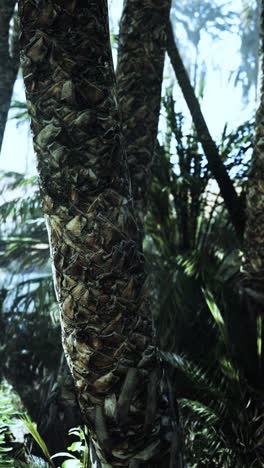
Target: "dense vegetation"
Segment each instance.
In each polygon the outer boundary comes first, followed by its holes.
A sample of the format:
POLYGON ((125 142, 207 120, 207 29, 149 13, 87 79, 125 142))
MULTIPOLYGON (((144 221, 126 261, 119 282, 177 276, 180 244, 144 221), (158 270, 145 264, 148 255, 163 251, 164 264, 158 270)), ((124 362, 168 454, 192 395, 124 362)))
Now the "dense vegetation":
MULTIPOLYGON (((178 108, 173 89, 168 88, 162 99, 162 113, 166 120, 166 125, 156 145, 148 212, 146 217, 144 247, 149 275, 150 299, 165 367, 170 377, 171 397, 177 404, 175 418, 180 421, 186 464, 191 468, 224 468, 261 467, 264 459, 263 440, 263 336, 262 315, 252 309, 252 293, 247 286, 242 270, 242 247, 225 204, 213 179, 213 175, 196 130, 178 108)), ((92 466, 88 455, 89 435, 86 429, 73 429, 74 443, 68 436, 68 431, 81 424, 70 374, 66 367, 60 342, 59 313, 53 288, 49 260, 49 245, 36 178, 14 172, 1 172, 2 200, 0 208, 1 230, 0 253, 0 270, 6 273, 1 276, 0 313, 0 380, 9 383, 22 401, 19 405, 8 397, 10 390, 5 386, 1 388, 0 405, 3 410, 0 429, 0 467, 50 466, 61 462, 61 457, 50 459, 50 453, 66 452, 67 445, 71 445, 62 467, 92 466), (37 423, 38 431, 35 435, 36 445, 29 437, 26 443, 16 444, 8 434, 11 414, 23 410, 37 423), (36 456, 45 458, 47 463, 31 455, 31 448, 36 456)), ((214 2, 186 2, 173 9, 173 21, 182 22, 197 54, 197 61, 190 73, 201 98, 204 91, 205 70, 199 63, 199 47, 201 26, 212 30, 213 36, 233 27, 234 13, 227 13, 214 2), (195 26, 192 20, 194 11, 199 12, 195 26)), ((230 132, 225 128, 217 145, 220 157, 244 206, 250 158, 252 153, 253 122, 247 122, 230 132)), ((245 3, 241 54, 245 68, 237 71, 235 83, 244 77, 243 86, 244 97, 256 78, 256 47, 248 48, 248 41, 256 38, 253 25, 257 23, 258 5, 245 3)), ((34 438, 34 425, 28 420, 29 431, 34 438)), ((15 103, 22 110, 21 117, 25 116, 23 103, 15 103)))

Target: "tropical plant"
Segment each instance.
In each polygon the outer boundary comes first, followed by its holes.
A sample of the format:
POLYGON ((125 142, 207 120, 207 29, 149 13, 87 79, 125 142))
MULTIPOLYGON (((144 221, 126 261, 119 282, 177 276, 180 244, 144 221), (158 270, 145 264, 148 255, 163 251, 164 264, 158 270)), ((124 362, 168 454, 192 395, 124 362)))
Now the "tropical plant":
MULTIPOLYGON (((152 277, 155 294, 156 321, 163 350, 162 356, 172 367, 173 396, 178 400, 183 423, 186 457, 191 466, 229 467, 260 466, 263 461, 262 441, 263 431, 261 424, 262 405, 261 401, 262 385, 261 371, 263 364, 261 317, 249 315, 247 304, 247 295, 242 282, 240 245, 229 219, 218 189, 212 182, 208 167, 193 130, 186 134, 183 115, 175 113, 173 97, 169 94, 165 97, 164 104, 168 114, 166 139, 159 147, 155 163, 147 226, 146 250, 152 266, 152 277)), ((229 134, 224 130, 219 148, 223 161, 243 199, 248 170, 248 163, 252 149, 252 124, 248 123, 229 134)))
POLYGON ((47 446, 45 442, 38 431, 35 425, 27 414, 25 414, 21 416, 21 418, 24 424, 40 448, 43 453, 44 456, 48 461, 52 468, 56 468, 52 460, 47 446))
MULTIPOLYGON (((149 168, 156 138, 156 133, 161 75, 164 56, 164 42, 150 61, 151 53, 157 44, 146 34, 146 49, 142 48, 139 40, 143 15, 146 22, 156 16, 132 8, 133 17, 126 2, 121 31, 120 48, 121 53, 117 75, 119 98, 136 210, 132 208, 130 185, 113 93, 114 83, 110 54, 107 48, 107 14, 104 1, 92 5, 89 26, 95 33, 87 35, 83 20, 88 11, 78 4, 72 6, 76 14, 69 13, 70 7, 52 9, 52 4, 31 4, 29 10, 26 0, 21 2, 22 43, 28 99, 39 162, 42 195, 50 233, 51 250, 55 265, 57 295, 60 301, 64 344, 78 390, 80 403, 89 425, 98 463, 113 466, 142 463, 153 467, 152 457, 160 458, 154 427, 165 433, 173 428, 172 433, 162 441, 167 457, 155 461, 155 465, 176 463, 178 429, 175 417, 171 418, 170 384, 158 386, 160 371, 151 321, 147 314, 148 302, 143 285, 145 281, 141 243, 142 234, 135 224, 135 219, 142 223, 146 210, 149 168), (153 89, 138 91, 143 68, 153 81, 153 89), (157 413, 164 420, 164 411, 171 423, 170 429, 159 427, 157 413), (87 40, 94 55, 88 66, 82 50, 87 50, 87 40), (76 39, 84 46, 76 49, 78 60, 72 53, 76 39), (61 80, 60 70, 66 70, 66 81, 61 80), (132 45, 127 55, 132 57, 130 64, 126 57, 127 45, 132 45), (149 51, 141 67, 142 51, 149 51), (69 34, 56 26, 66 24, 69 34), (135 391, 139 379, 139 388, 144 394, 135 391), (146 125, 146 115, 151 116, 146 125)), ((185 137, 182 130, 182 117, 170 111, 168 115, 170 128, 164 145, 160 145, 152 194, 153 217, 149 216, 149 250, 161 279, 168 272, 164 300, 158 290, 163 309, 156 314, 164 348, 174 351, 174 361, 180 360, 183 369, 178 393, 188 389, 188 369, 197 366, 196 360, 208 367, 208 348, 212 349, 213 363, 234 377, 243 368, 243 379, 255 387, 261 360, 261 316, 243 319, 243 324, 253 325, 248 334, 249 354, 242 349, 240 338, 246 336, 242 326, 237 325, 240 342, 236 337, 235 321, 239 303, 236 292, 240 291, 238 267, 240 260, 239 244, 220 196, 210 186, 212 176, 194 131, 185 137), (179 325, 173 339, 168 335, 163 339, 169 324, 179 325), (175 140, 177 161, 173 163, 169 152, 175 140), (185 365, 180 354, 185 347, 191 365, 185 365), (162 196, 156 197, 161 186, 162 196), (206 349, 200 348, 201 339, 206 349), (249 365, 253 358, 254 366, 249 365)), ((224 135, 221 156, 217 151, 216 160, 231 173, 233 162, 228 147, 234 143, 224 135)), ((213 412, 209 401, 197 400, 187 393, 182 396, 183 408, 196 408, 200 403, 200 413, 213 412)), ((243 193, 244 169, 244 151, 237 150, 237 161, 242 160, 242 168, 237 173, 233 186, 243 193)), ((10 256, 21 253, 19 238, 15 236, 2 247, 10 256)), ((13 310, 20 306, 30 316, 32 305, 24 298, 23 283, 13 310)), ((40 240, 24 236, 22 240, 29 253, 28 261, 33 258, 32 249, 39 249, 40 240)), ((242 459, 251 464, 263 457, 258 451, 258 438, 253 460, 243 437, 244 451, 242 459)), ((236 141, 249 146, 242 129, 241 134, 233 136, 236 141)), ((157 37, 164 38, 158 19, 163 16, 157 10, 157 37)), ((170 95, 164 102, 166 108, 175 106, 170 95)), ((208 453, 204 454, 205 463, 216 462, 208 453)), ((42 307, 48 308, 49 300, 44 296, 42 307)), ((258 422, 261 405, 256 404, 258 422)), ((262 438, 261 427, 257 421, 257 430, 262 438)), ((170 5, 162 2, 167 14, 170 5)), ((223 458, 218 463, 232 463, 223 458)), ((30 285, 29 292, 34 292, 34 286, 30 285)), ((180 453, 177 462, 182 463, 180 453)))
MULTIPOLYGON (((153 172, 153 179, 150 197, 150 208, 146 222, 147 243, 146 247, 157 278, 156 285, 158 293, 156 303, 159 309, 158 316, 161 336, 169 349, 175 349, 168 336, 180 346, 183 334, 180 326, 192 327, 193 320, 198 326, 200 309, 193 310, 192 317, 188 314, 189 304, 204 303, 202 288, 205 279, 214 283, 214 287, 222 285, 224 269, 229 267, 229 276, 233 265, 239 270, 241 258, 239 250, 240 246, 233 228, 228 219, 227 213, 217 186, 213 183, 207 163, 194 131, 186 132, 186 126, 182 115, 175 113, 174 100, 169 93, 163 101, 168 116, 166 137, 163 145, 159 146, 153 172), (192 296, 196 299, 192 302, 192 296)), ((249 132, 253 124, 247 123, 228 135, 225 128, 218 149, 229 173, 234 179, 236 187, 243 197, 249 157, 252 150, 252 143, 249 132)))
POLYGON ((2 383, 0 387, 0 467, 3 468, 13 467, 13 453, 12 455, 13 448, 10 443, 11 433, 10 427, 13 423, 12 416, 18 412, 14 410, 10 396, 10 389, 7 385, 2 383))
POLYGON ((2 173, 2 203, 0 207, 0 213, 2 236, 0 244, 0 281, 2 294, 1 309, 1 322, 0 375, 8 380, 19 395, 32 419, 37 422, 40 431, 53 452, 63 449, 67 443, 69 428, 81 422, 76 404, 72 381, 63 356, 59 333, 59 321, 49 263, 49 250, 44 218, 41 212, 38 188, 35 177, 31 178, 15 173, 2 173))
MULTIPOLYGON (((262 422, 263 408, 263 390, 259 376, 260 363, 264 359, 260 350, 262 343, 258 328, 255 337, 254 350, 251 346, 250 339, 246 340, 251 364, 251 374, 248 373, 247 364, 244 358, 246 354, 241 355, 241 346, 233 338, 235 329, 234 324, 234 318, 237 320, 241 305, 240 300, 236 296, 237 303, 227 297, 222 302, 225 306, 222 313, 209 290, 204 290, 205 298, 212 317, 211 328, 216 328, 217 333, 215 346, 211 347, 209 356, 193 361, 190 357, 192 350, 187 355, 165 352, 163 356, 175 369, 174 378, 177 383, 175 394, 181 409, 186 448, 186 456, 191 466, 235 467, 240 468, 247 466, 251 467, 263 465, 264 459, 263 442, 264 430, 262 422), (251 378, 254 372, 255 380, 251 378), (198 458, 199 464, 195 464, 198 458)), ((211 331, 207 326, 207 332, 211 331)))
POLYGON ((79 467, 88 468, 92 468, 92 463, 90 459, 88 446, 87 441, 89 435, 86 428, 77 427, 73 428, 69 431, 69 435, 77 437, 77 441, 72 442, 72 444, 67 448, 68 452, 57 453, 50 458, 54 459, 56 457, 67 457, 62 464, 61 468, 75 468, 79 467))
POLYGON ((76 467, 91 468, 91 463, 89 458, 89 454, 87 442, 88 439, 87 430, 80 427, 70 429, 69 435, 72 439, 73 435, 75 439, 68 448, 68 452, 58 453, 51 457, 48 447, 39 432, 36 425, 26 413, 21 413, 21 402, 9 384, 2 383, 0 389, 0 468, 10 468, 55 468, 54 459, 63 457, 64 461, 60 465, 61 468, 72 468, 76 467), (16 441, 14 434, 19 430, 18 425, 19 420, 23 422, 27 431, 27 435, 30 434, 35 441, 46 461, 30 453, 29 447, 25 444, 16 441))
MULTIPOLYGON (((87 432, 86 428, 83 429, 80 427, 73 428, 69 430, 69 436, 74 436, 78 439, 76 440, 67 448, 68 452, 60 452, 55 454, 51 456, 48 448, 45 442, 41 436, 36 426, 28 415, 24 414, 21 418, 27 429, 38 445, 45 458, 48 462, 48 467, 55 468, 54 461, 52 460, 59 458, 65 458, 59 468, 75 468, 80 467, 87 468, 91 468, 91 464, 89 456, 89 452, 87 442, 87 432)), ((18 461, 16 468, 23 468, 23 462, 18 461)), ((28 462, 34 463, 34 457, 30 456, 28 458, 28 462)))
MULTIPOLYGON (((156 320, 163 349, 174 353, 180 363, 182 353, 187 353, 184 359, 191 370, 193 365, 203 373, 208 373, 213 361, 219 371, 218 350, 222 347, 214 318, 209 312, 204 291, 213 291, 222 305, 223 297, 232 297, 232 290, 238 288, 240 255, 235 233, 228 220, 226 212, 219 194, 212 191, 209 170, 195 133, 192 129, 186 134, 187 127, 181 114, 175 113, 175 103, 169 91, 164 98, 164 110, 167 116, 167 130, 164 142, 158 146, 158 153, 154 167, 154 175, 150 198, 150 208, 146 224, 146 250, 151 263, 150 270, 155 286, 154 291, 156 320), (208 349, 212 350, 208 363, 208 349)), ((12 358, 5 375, 10 377, 19 364, 20 348, 28 350, 22 375, 27 376, 29 368, 33 371, 26 382, 19 378, 19 384, 29 388, 29 383, 37 379, 36 396, 45 383, 36 372, 36 362, 42 363, 40 369, 44 369, 49 389, 53 384, 51 365, 55 365, 54 352, 50 355, 45 352, 47 338, 43 332, 49 323, 52 331, 54 326, 49 318, 54 297, 40 303, 34 289, 29 287, 20 306, 19 295, 14 282, 5 305, 10 304, 10 312, 6 316, 10 325, 10 332, 6 333, 8 348, 8 353, 12 358), (21 337, 16 341, 17 359, 14 363, 16 353, 10 347, 13 342, 8 338, 16 325, 21 337), (23 308, 23 304, 32 305, 32 315, 23 308), (27 339, 35 333, 36 341, 27 339), (43 356, 39 345, 43 341, 43 356), (25 332, 25 341, 21 340, 25 332)), ((20 264, 25 258, 23 246, 27 247, 27 258, 31 259, 33 255, 40 255, 35 265, 45 265, 48 255, 47 243, 44 224, 40 218, 35 231, 35 223, 31 221, 31 216, 38 217, 39 204, 36 188, 31 188, 28 198, 12 200, 3 204, 3 227, 7 238, 3 246, 2 260, 7 267, 6 254, 8 255, 8 264, 12 266, 14 259, 20 264), (35 250, 38 244, 44 245, 45 249, 35 250), (11 238, 16 229, 16 239, 11 238)), ((246 124, 230 134, 224 130, 220 147, 223 160, 242 192, 248 167, 248 153, 252 145, 248 135, 252 124, 246 124)), ((189 379, 190 371, 178 370, 172 381, 177 381, 177 394, 184 402, 184 427, 187 439, 197 426, 207 435, 206 418, 195 423, 195 418, 186 413, 187 401, 210 407, 210 401, 200 400, 201 392, 197 393, 196 387, 200 385, 198 376, 194 373, 191 383, 189 379)), ((9 173, 5 178, 8 188, 23 187, 24 177, 9 173)), ((193 459, 198 448, 195 443, 189 445, 188 456, 193 459)), ((59 341, 56 334, 49 334, 50 347, 59 341)), ((210 438, 208 434, 208 445, 204 444, 204 460, 208 458, 210 438)), ((212 374, 208 385, 219 386, 212 374)), ((43 394, 42 400, 50 400, 50 396, 43 394)), ((45 404, 41 413, 40 422, 45 413, 45 404)), ((34 184, 34 179, 27 184, 34 184)), ((18 281, 18 292, 21 285, 18 281)), ((244 334, 238 338, 244 339, 244 334)))

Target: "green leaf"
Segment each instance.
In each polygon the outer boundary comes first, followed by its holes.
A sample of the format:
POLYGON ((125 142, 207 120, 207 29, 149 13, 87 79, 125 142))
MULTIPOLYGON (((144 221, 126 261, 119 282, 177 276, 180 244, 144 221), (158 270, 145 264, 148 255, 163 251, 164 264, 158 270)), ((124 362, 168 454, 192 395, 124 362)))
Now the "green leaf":
POLYGON ((81 441, 78 441, 74 442, 68 447, 66 448, 70 451, 82 451, 84 448, 81 441))
POLYGON ((21 419, 28 430, 41 449, 44 455, 48 460, 51 464, 53 468, 55 468, 55 466, 51 459, 51 457, 48 449, 45 442, 44 441, 38 431, 35 425, 27 414, 24 414, 21 418, 21 419))
POLYGON ((71 454, 70 454, 67 452, 59 452, 55 454, 50 457, 52 459, 60 457, 64 456, 62 457, 65 457, 66 456, 72 459, 76 459, 77 461, 77 458, 71 454))
POLYGON ((62 468, 76 468, 83 467, 83 465, 80 461, 76 459, 77 460, 67 460, 62 463, 62 468))

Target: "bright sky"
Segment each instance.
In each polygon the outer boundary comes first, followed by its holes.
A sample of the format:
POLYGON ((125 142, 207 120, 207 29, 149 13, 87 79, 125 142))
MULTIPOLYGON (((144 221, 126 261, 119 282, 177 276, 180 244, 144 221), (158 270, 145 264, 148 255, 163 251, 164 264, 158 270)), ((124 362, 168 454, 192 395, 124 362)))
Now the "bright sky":
MULTIPOLYGON (((213 40, 204 32, 201 37, 199 56, 205 61, 208 71, 204 97, 201 107, 212 135, 216 140, 221 134, 224 126, 227 121, 230 130, 254 116, 255 100, 253 95, 248 106, 243 109, 241 87, 234 88, 228 79, 231 70, 235 70, 239 64, 239 51, 240 39, 238 34, 225 33, 221 35, 221 40, 213 40)), ((0 169, 21 172, 36 173, 35 162, 28 123, 18 126, 15 119, 9 119, 6 129, 0 162, 0 169)), ((110 14, 110 26, 117 32, 118 22, 122 8, 122 0, 109 0, 110 14)), ((13 99, 24 101, 23 85, 21 75, 15 85, 13 99)), ((167 60, 165 72, 168 86, 175 76, 167 60)), ((241 0, 231 0, 232 8, 241 11, 241 0)), ((184 111, 186 107, 183 101, 179 96, 179 109, 184 111)), ((190 47, 187 51, 188 60, 193 60, 193 52, 190 47)), ((219 0, 219 4, 227 2, 219 0)), ((175 93, 180 96, 179 90, 175 93)))

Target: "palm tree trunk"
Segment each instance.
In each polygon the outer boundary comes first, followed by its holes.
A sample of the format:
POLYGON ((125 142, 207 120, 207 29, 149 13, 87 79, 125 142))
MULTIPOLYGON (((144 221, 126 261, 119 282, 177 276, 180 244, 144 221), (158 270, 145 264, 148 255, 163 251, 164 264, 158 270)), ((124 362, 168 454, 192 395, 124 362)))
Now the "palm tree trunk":
POLYGON ((151 163, 153 159, 159 118, 162 82, 166 44, 166 27, 168 23, 171 4, 171 0, 160 0, 156 2, 146 1, 143 8, 141 0, 125 0, 121 22, 119 39, 117 75, 117 84, 118 98, 122 120, 122 126, 128 158, 128 162, 132 186, 132 190, 135 209, 139 223, 143 225, 144 215, 146 214, 148 193, 151 176, 151 163))
POLYGON ((82 2, 35 2, 20 0, 22 64, 35 147, 37 154, 44 211, 46 215, 49 234, 56 292, 61 312, 62 338, 66 357, 73 376, 83 417, 89 428, 99 466, 112 467, 144 466, 149 467, 176 466, 177 430, 171 416, 171 405, 167 395, 154 336, 145 283, 144 260, 139 243, 140 237, 132 208, 129 177, 122 143, 109 38, 107 5, 105 0, 89 1, 84 7, 82 2))
POLYGON ((14 12, 16 0, 0 0, 0 80, 0 94, 1 98, 0 107, 0 150, 1 150, 4 133, 14 85, 19 67, 19 55, 18 34, 17 19, 14 12), (13 17, 13 27, 11 33, 10 23, 13 17))

